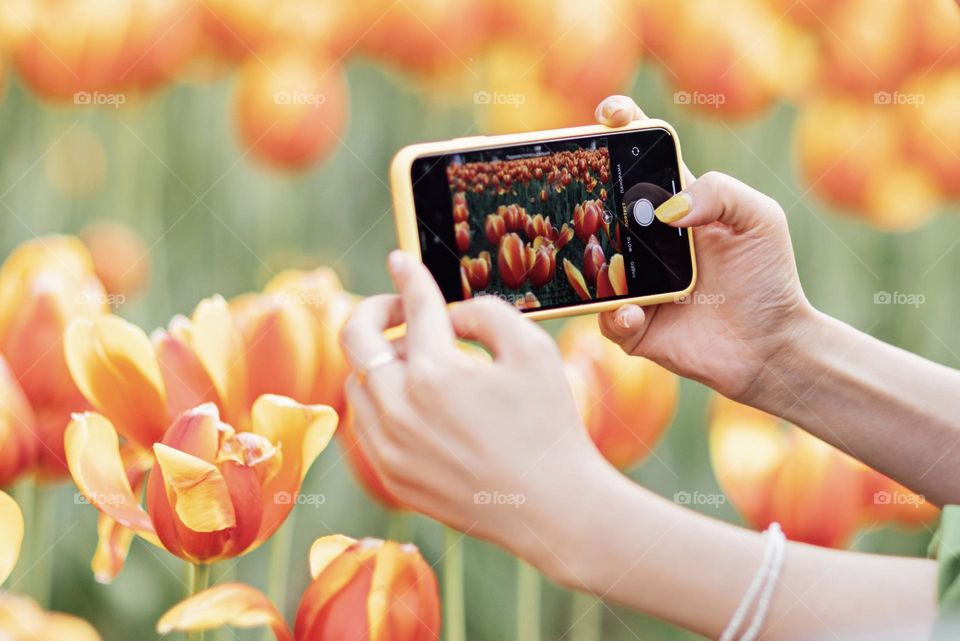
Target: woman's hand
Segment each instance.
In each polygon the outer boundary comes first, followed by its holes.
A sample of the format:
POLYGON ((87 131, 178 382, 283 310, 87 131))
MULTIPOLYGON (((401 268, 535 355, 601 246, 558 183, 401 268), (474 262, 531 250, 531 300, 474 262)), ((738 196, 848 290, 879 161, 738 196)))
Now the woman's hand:
POLYGON ((539 531, 562 517, 564 498, 575 494, 587 478, 606 478, 612 471, 590 442, 572 397, 557 348, 550 336, 507 303, 491 297, 472 300, 448 309, 430 273, 415 258, 398 251, 390 255, 389 268, 399 295, 380 295, 363 300, 340 334, 343 347, 356 372, 346 387, 361 445, 388 489, 405 504, 472 535, 491 540, 537 563, 539 531), (455 337, 477 341, 493 354, 492 361, 458 349, 455 337), (392 343, 384 337, 384 329, 406 322, 406 336, 392 343))
MULTIPOLYGON (((630 354, 648 357, 680 375, 698 380, 731 398, 751 404, 771 386, 781 388, 769 379, 777 376, 781 357, 788 357, 788 347, 814 313, 800 286, 784 211, 775 201, 727 175, 711 172, 696 180, 685 167, 687 188, 657 209, 658 218, 676 227, 694 227, 698 280, 694 293, 683 303, 640 307, 629 304, 600 316, 601 331, 630 354)), ((616 127, 646 117, 632 99, 624 96, 611 96, 598 105, 596 116, 600 123, 616 127)))

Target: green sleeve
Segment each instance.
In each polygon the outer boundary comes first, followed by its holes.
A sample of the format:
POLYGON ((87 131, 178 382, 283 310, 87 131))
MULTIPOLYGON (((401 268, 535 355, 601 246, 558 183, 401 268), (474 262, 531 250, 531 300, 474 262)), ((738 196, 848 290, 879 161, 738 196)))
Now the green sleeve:
POLYGON ((944 507, 941 517, 941 524, 931 543, 930 555, 938 560, 939 567, 938 576, 938 586, 939 614, 932 639, 936 641, 953 641, 960 638, 960 506, 952 505, 944 507))

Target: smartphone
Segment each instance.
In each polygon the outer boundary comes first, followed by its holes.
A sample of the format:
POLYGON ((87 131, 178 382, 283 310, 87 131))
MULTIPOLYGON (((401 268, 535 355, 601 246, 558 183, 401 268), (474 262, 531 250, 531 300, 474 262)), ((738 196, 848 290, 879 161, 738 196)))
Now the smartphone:
POLYGON ((613 309, 628 301, 642 305, 682 300, 692 289, 697 279, 692 232, 661 223, 653 214, 657 206, 684 188, 680 148, 675 130, 666 122, 648 119, 618 129, 594 126, 495 136, 481 136, 408 146, 396 154, 391 166, 391 182, 400 248, 418 256, 431 272, 449 304, 480 296, 500 296, 537 320, 613 309))

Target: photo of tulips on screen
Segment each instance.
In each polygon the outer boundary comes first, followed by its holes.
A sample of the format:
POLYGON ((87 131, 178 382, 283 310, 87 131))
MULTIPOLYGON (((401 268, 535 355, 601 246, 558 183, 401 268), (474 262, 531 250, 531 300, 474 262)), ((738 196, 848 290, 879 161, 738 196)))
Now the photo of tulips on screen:
POLYGON ((454 155, 446 169, 453 202, 454 239, 459 257, 463 299, 486 295, 501 296, 522 309, 536 308, 627 295, 628 289, 621 246, 621 230, 612 196, 609 150, 602 139, 594 139, 587 148, 574 142, 552 145, 550 151, 492 160, 461 162, 454 155))

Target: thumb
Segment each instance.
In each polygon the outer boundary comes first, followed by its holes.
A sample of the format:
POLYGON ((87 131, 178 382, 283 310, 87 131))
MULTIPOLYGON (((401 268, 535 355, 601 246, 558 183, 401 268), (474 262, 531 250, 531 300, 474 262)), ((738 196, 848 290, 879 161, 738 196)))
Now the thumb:
POLYGON ((625 352, 630 353, 634 350, 643 338, 649 325, 649 321, 656 308, 651 309, 649 314, 643 308, 632 304, 626 304, 614 311, 604 312, 599 315, 599 324, 601 332, 605 337, 619 345, 625 352))
POLYGON ((691 183, 687 188, 657 207, 655 212, 658 219, 676 227, 694 227, 719 222, 740 233, 782 224, 785 219, 783 211, 776 201, 736 179, 718 172, 709 172, 691 183))

